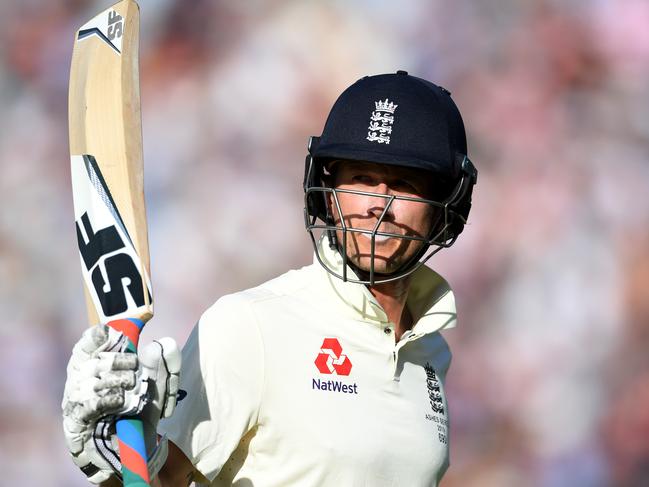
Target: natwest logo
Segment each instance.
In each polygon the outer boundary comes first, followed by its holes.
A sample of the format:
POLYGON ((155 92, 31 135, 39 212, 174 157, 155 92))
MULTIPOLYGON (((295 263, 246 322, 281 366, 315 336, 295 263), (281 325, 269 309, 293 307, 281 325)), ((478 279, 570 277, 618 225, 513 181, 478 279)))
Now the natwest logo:
POLYGON ((348 357, 343 354, 342 346, 340 344, 337 338, 325 338, 321 346, 321 351, 314 362, 321 374, 336 374, 342 376, 347 376, 351 373, 352 364, 348 357))

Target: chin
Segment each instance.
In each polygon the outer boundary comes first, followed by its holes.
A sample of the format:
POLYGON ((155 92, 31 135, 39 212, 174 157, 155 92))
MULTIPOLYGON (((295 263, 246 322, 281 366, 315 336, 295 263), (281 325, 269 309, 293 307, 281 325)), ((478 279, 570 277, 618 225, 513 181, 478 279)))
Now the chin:
MULTIPOLYGON (((399 262, 388 266, 387 262, 388 258, 380 255, 375 255, 374 272, 377 274, 382 274, 387 275, 396 272, 402 264, 399 262)), ((350 258, 350 262, 359 269, 369 274, 371 267, 371 260, 369 256, 364 256, 359 259, 355 257, 350 258)))
MULTIPOLYGON (((400 270, 415 254, 415 249, 409 248, 404 249, 404 243, 401 239, 393 238, 387 238, 384 240, 376 241, 375 245, 374 260, 374 272, 377 274, 390 275, 400 270)), ((360 270, 369 274, 371 266, 371 245, 366 239, 362 238, 348 243, 347 253, 349 261, 353 266, 360 270)))

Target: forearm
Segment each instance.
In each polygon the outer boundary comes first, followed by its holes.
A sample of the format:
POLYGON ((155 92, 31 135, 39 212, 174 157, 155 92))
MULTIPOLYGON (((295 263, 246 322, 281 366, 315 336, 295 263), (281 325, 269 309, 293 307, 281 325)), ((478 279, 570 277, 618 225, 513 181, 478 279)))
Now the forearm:
MULTIPOLYGON (((99 484, 100 487, 122 487, 122 483, 115 476, 107 481, 99 484)), ((150 485, 152 487, 166 487, 166 485, 161 483, 157 475, 151 480, 150 485)))
POLYGON ((106 481, 99 484, 100 487, 121 487, 122 485, 118 478, 114 477, 111 477, 110 479, 106 481))
POLYGON ((191 485, 194 480, 194 474, 192 471, 184 476, 180 475, 165 475, 165 472, 161 471, 160 475, 151 483, 151 487, 186 487, 191 485))
POLYGON ((152 482, 152 487, 186 487, 192 484, 194 480, 199 481, 204 480, 196 470, 193 465, 185 455, 173 442, 169 441, 169 454, 165 463, 162 467, 155 480, 156 484, 152 482))

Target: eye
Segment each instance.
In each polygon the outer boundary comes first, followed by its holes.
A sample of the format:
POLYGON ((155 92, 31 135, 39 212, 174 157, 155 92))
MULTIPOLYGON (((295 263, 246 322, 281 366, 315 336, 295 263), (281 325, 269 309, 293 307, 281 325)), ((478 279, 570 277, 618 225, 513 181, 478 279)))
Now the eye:
POLYGON ((396 189, 407 192, 412 193, 417 193, 418 189, 410 182, 405 180, 400 179, 393 182, 394 189, 396 189))
POLYGON ((371 176, 364 174, 357 174, 352 177, 352 181, 355 183, 371 186, 374 185, 374 180, 371 176))

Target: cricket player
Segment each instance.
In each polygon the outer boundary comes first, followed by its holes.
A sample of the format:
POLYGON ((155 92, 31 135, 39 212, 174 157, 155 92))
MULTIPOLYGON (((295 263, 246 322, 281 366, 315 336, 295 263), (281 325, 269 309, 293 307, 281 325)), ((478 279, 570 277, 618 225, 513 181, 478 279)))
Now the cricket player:
POLYGON ((111 485, 119 480, 119 458, 114 437, 114 420, 121 415, 138 412, 145 424, 152 485, 185 486, 192 482, 214 486, 437 486, 449 464, 449 414, 444 385, 452 354, 440 331, 456 325, 455 297, 446 281, 423 263, 434 253, 453 244, 467 221, 477 172, 467 155, 465 131, 461 115, 446 89, 402 71, 362 78, 343 92, 332 108, 321 136, 310 138, 304 178, 306 228, 314 247, 314 264, 282 275, 257 287, 220 298, 201 317, 180 354, 172 339, 159 340, 140 350, 140 359, 110 351, 120 339, 119 332, 99 326, 86 331, 75 347, 69 366, 63 405, 64 429, 74 460, 91 482, 111 485))

